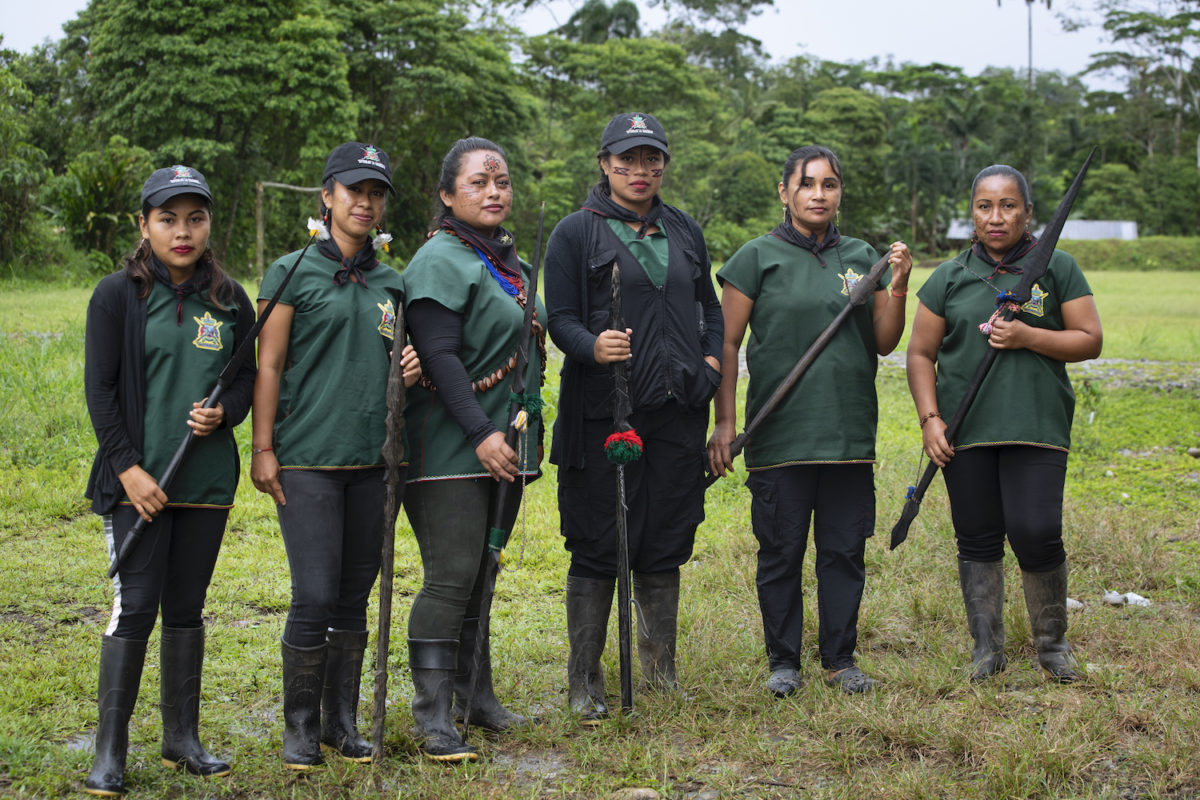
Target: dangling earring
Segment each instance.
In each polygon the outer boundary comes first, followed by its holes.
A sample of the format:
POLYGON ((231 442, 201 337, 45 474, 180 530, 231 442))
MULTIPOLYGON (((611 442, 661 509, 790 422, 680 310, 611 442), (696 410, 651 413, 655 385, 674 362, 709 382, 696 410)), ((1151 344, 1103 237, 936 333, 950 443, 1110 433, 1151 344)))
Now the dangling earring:
POLYGON ((783 205, 783 211, 784 223, 791 225, 792 221, 790 210, 787 205, 783 205))
POLYGON ((834 223, 835 227, 840 227, 840 205, 835 212, 835 218, 834 223))
POLYGON ((1032 241, 1032 235, 1027 224, 1024 232, 1022 238, 1024 242, 1028 242, 1032 241))
POLYGON ((978 244, 980 240, 977 231, 973 231, 970 238, 970 242, 974 245, 974 244, 978 244))
POLYGON ((319 241, 331 239, 328 224, 329 213, 327 209, 323 215, 319 218, 308 218, 307 224, 307 228, 311 235, 315 235, 319 241))
POLYGON ((390 252, 388 244, 393 238, 391 234, 382 232, 381 228, 378 224, 376 227, 376 234, 372 239, 373 248, 377 252, 381 249, 385 252, 390 252))

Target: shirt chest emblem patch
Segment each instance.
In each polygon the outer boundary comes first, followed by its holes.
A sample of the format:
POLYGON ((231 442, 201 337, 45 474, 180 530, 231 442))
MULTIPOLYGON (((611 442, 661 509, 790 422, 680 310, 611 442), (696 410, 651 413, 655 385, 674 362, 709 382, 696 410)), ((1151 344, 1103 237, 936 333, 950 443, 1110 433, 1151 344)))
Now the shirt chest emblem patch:
POLYGON ((392 301, 389 299, 384 303, 376 303, 381 312, 381 319, 377 329, 381 335, 389 339, 394 339, 396 315, 392 301))
POLYGON ((855 272, 852 268, 847 268, 846 272, 838 275, 842 282, 841 294, 848 296, 857 284, 864 276, 855 272))
POLYGON ((1031 291, 1031 299, 1021 306, 1021 311, 1040 318, 1044 316, 1044 299, 1048 296, 1048 292, 1044 291, 1040 286, 1035 283, 1031 291))
POLYGON ((215 319, 207 310, 202 318, 192 317, 198 325, 197 337, 192 342, 195 347, 203 350, 218 351, 222 349, 221 333, 220 329, 224 323, 215 319))

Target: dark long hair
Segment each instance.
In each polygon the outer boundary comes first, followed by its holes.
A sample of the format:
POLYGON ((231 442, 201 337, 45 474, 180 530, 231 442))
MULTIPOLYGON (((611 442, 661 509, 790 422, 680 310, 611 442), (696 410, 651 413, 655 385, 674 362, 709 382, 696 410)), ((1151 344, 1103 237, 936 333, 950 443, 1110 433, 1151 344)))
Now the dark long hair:
MULTIPOLYGON (((796 149, 790 154, 785 162, 782 175, 782 183, 786 191, 791 177, 799 170, 802 178, 806 176, 807 164, 815 160, 826 160, 839 180, 844 185, 840 161, 834 152, 829 148, 818 145, 807 145, 796 149)), ((785 217, 790 225, 791 219, 789 206, 785 206, 785 217)))
POLYGON ((995 176, 1001 176, 1011 178, 1017 182, 1018 189, 1027 210, 1031 207, 1032 203, 1030 190, 1025 176, 1019 171, 1011 166, 1003 164, 996 164, 984 168, 973 179, 971 190, 971 205, 973 205, 979 183, 984 179, 995 176))
MULTIPOLYGON (((235 303, 232 283, 216 259, 210 247, 206 247, 196 263, 196 269, 206 268, 210 275, 210 282, 206 296, 209 302, 222 309, 227 309, 235 303)), ((122 269, 138 287, 137 295, 138 299, 145 299, 149 294, 156 279, 149 264, 152 250, 148 239, 142 239, 133 252, 123 259, 122 269)), ((142 218, 148 220, 154 206, 144 202, 142 209, 142 218)), ((213 215, 211 204, 205 203, 211 220, 213 215)))
POLYGON ((468 154, 483 150, 496 152, 507 163, 507 156, 503 148, 490 140, 480 137, 467 137, 457 140, 443 158, 440 175, 432 208, 431 233, 440 229, 444 219, 451 215, 451 208, 441 201, 440 192, 444 191, 452 196, 457 193, 457 179, 463 160, 468 154))

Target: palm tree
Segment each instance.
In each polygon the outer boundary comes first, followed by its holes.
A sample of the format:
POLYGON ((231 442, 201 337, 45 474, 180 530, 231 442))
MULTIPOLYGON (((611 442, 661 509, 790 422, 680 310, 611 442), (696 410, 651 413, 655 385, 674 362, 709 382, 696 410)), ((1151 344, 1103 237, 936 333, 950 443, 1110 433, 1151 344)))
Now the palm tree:
MULTIPOLYGON (((1033 81, 1032 76, 1033 59, 1032 54, 1032 6, 1036 0, 1025 0, 1027 5, 1028 19, 1028 71, 1027 76, 1029 93, 1032 94, 1033 81)), ((1052 0, 1041 0, 1049 11, 1052 0)), ((1002 0, 997 0, 998 7, 1002 5, 1002 0)))

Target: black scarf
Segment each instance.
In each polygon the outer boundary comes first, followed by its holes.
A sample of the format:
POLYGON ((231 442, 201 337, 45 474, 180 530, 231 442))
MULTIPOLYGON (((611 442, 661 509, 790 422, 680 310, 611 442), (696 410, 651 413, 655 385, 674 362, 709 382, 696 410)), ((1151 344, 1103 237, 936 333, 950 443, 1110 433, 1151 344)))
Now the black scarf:
POLYGON ((468 224, 449 214, 440 221, 442 229, 457 237, 468 245, 482 252, 507 282, 516 289, 516 296, 522 301, 524 288, 520 265, 515 249, 515 239, 507 229, 498 226, 491 237, 485 237, 468 224))
POLYGON ((367 286, 364 272, 374 269, 378 264, 373 244, 369 238, 361 249, 349 259, 345 259, 335 241, 331 238, 318 240, 317 245, 318 251, 323 255, 339 263, 340 267, 333 276, 333 283, 338 286, 344 285, 352 275, 363 288, 367 286))
POLYGON ((211 269, 205 264, 197 261, 192 276, 181 284, 175 284, 172 279, 169 270, 151 251, 149 262, 150 269, 155 279, 162 283, 175 293, 177 300, 177 325, 182 325, 182 306, 184 298, 193 293, 204 292, 210 287, 212 278, 211 269))
POLYGON ((639 215, 613 201, 610 195, 597 186, 593 188, 582 208, 603 217, 616 219, 627 222, 640 224, 637 234, 637 239, 643 239, 650 226, 658 226, 663 206, 661 199, 657 195, 653 197, 650 210, 645 216, 639 215))
POLYGON ((1011 262, 1017 261, 1024 257, 1039 241, 1027 232, 1003 257, 1000 261, 995 260, 987 251, 983 244, 977 240, 973 242, 971 248, 974 255, 988 265, 994 268, 990 277, 994 277, 1002 270, 1011 274, 1023 274, 1023 268, 1011 266, 1011 262))
POLYGON ((840 242, 841 234, 834 224, 830 223, 823 240, 819 242, 815 236, 807 236, 801 233, 789 220, 785 219, 770 233, 778 238, 793 245, 812 252, 818 259, 823 268, 827 265, 820 253, 829 248, 834 247, 840 242))

